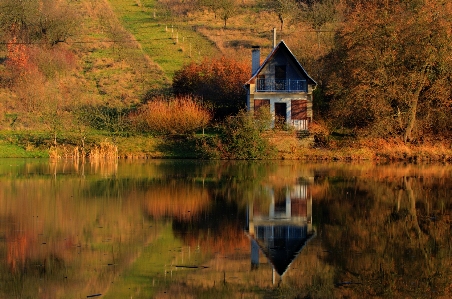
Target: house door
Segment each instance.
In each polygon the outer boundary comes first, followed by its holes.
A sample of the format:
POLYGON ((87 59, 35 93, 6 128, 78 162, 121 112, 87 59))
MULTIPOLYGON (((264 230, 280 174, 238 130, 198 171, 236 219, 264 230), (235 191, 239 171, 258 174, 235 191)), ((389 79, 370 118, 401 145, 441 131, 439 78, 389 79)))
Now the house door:
POLYGON ((287 108, 287 104, 285 103, 275 103, 275 127, 278 128, 282 128, 286 122, 286 118, 287 114, 286 115, 287 108))

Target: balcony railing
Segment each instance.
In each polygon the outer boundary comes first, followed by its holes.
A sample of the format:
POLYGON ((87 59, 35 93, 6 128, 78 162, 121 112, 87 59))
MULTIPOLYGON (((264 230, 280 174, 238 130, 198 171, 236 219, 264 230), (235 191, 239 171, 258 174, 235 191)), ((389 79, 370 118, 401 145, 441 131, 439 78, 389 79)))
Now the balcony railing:
POLYGON ((272 79, 257 79, 256 86, 256 91, 259 92, 269 91, 282 92, 280 91, 287 92, 298 92, 303 91, 307 92, 307 85, 306 80, 294 80, 288 79, 284 80, 272 79))

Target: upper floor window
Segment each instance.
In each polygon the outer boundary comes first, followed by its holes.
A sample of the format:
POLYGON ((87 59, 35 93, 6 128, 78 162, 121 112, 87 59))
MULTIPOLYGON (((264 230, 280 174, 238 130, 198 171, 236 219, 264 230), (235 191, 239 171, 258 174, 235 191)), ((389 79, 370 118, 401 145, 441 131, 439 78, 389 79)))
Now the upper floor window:
POLYGON ((284 65, 276 65, 275 68, 275 79, 278 80, 285 80, 286 78, 286 66, 284 65))

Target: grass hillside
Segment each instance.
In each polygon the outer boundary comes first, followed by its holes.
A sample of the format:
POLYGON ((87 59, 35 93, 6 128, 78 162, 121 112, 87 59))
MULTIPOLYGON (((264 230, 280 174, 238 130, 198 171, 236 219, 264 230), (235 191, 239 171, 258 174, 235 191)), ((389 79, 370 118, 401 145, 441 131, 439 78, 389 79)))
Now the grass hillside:
POLYGON ((109 0, 112 9, 126 30, 130 33, 140 46, 144 53, 152 58, 161 68, 168 78, 171 78, 175 71, 181 68, 181 66, 192 60, 198 61, 203 57, 217 56, 219 52, 215 44, 194 31, 190 27, 181 25, 181 23, 173 21, 171 17, 168 16, 169 12, 164 9, 155 1, 151 0, 135 1, 109 0))
MULTIPOLYGON (((199 62, 206 57, 226 56, 245 61, 250 60, 250 45, 260 45, 264 56, 269 52, 273 41, 272 28, 280 26, 276 15, 257 9, 254 2, 243 2, 228 20, 226 29, 223 21, 212 11, 184 7, 188 3, 173 2, 166 0, 82 0, 68 2, 70 11, 74 12, 76 24, 71 35, 65 42, 47 46, 38 41, 23 45, 0 46, 0 136, 3 141, 0 147, 6 150, 1 156, 11 156, 11 144, 19 147, 18 156, 24 156, 21 151, 39 151, 39 156, 53 144, 72 144, 80 147, 90 144, 96 144, 109 138, 118 144, 124 153, 140 151, 160 153, 162 148, 169 150, 158 141, 135 142, 136 146, 121 137, 123 116, 126 110, 138 106, 148 95, 167 94, 174 72, 191 61, 199 62), (26 59, 21 69, 11 70, 7 65, 8 52, 14 50, 24 55, 26 59), (94 115, 107 131, 94 131, 79 114, 94 115), (140 145, 145 145, 147 149, 140 149, 140 145)), ((278 33, 278 39, 293 39, 301 30, 300 24, 286 26, 284 33, 278 33)), ((5 37, 5 42, 12 42, 5 37)))
MULTIPOLYGON (((253 0, 240 1, 225 23, 218 12, 199 6, 197 1, 156 0, 81 0, 71 1, 46 2, 46 6, 66 2, 66 12, 61 16, 72 21, 71 35, 61 43, 49 44, 45 39, 15 44, 14 30, 1 34, 0 53, 0 157, 21 157, 72 156, 76 149, 83 155, 94 149, 99 152, 113 148, 122 157, 159 157, 192 158, 196 156, 197 139, 167 139, 151 135, 147 131, 131 130, 129 115, 154 95, 169 95, 174 72, 191 61, 200 62, 204 58, 224 56, 250 64, 251 45, 260 45, 262 58, 270 52, 273 42, 273 28, 277 28, 277 41, 284 40, 310 75, 319 82, 330 71, 318 61, 332 50, 336 21, 328 21, 316 32, 305 18, 285 19, 284 28, 280 30, 280 20, 275 12, 263 7, 261 1, 253 0), (18 67, 10 67, 11 56, 16 63, 18 67)), ((278 157, 289 159, 374 159, 379 157, 393 159, 450 160, 450 145, 427 143, 409 147, 394 141, 382 139, 359 140, 331 134, 324 124, 317 127, 321 149, 317 150, 304 146, 289 132, 284 133, 284 143, 279 132, 268 132, 268 139, 278 151, 278 157)), ((34 5, 32 0, 19 5, 34 5)), ((0 17, 7 15, 0 10, 0 17)))

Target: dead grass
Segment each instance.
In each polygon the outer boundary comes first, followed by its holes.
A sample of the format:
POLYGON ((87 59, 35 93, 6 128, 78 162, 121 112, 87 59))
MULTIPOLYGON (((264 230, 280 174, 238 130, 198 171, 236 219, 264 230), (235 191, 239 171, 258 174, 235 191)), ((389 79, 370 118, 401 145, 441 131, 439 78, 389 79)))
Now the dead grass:
POLYGON ((332 142, 326 147, 315 147, 313 139, 298 139, 294 133, 280 131, 273 131, 266 133, 266 136, 278 152, 278 159, 292 159, 312 161, 390 161, 427 162, 441 162, 452 161, 452 149, 450 145, 441 142, 435 143, 428 142, 421 144, 406 144, 399 140, 369 139, 352 139, 340 142, 332 142))
POLYGON ((49 152, 49 158, 52 160, 64 159, 66 160, 70 159, 78 161, 85 158, 85 154, 83 149, 79 148, 78 146, 58 145, 59 146, 54 146, 50 147, 49 152))
POLYGON ((117 160, 118 158, 118 146, 108 141, 104 141, 99 144, 99 145, 95 147, 89 152, 88 156, 91 161, 102 160, 117 160))
POLYGON ((417 161, 421 162, 432 161, 452 161, 452 151, 450 143, 439 142, 435 143, 429 142, 425 142, 421 144, 406 144, 397 139, 388 140, 382 139, 377 139, 367 139, 359 141, 359 146, 367 148, 375 154, 375 160, 406 161, 406 160, 415 162, 417 161))

